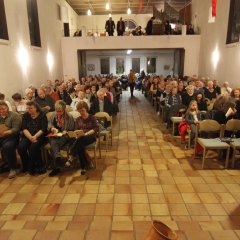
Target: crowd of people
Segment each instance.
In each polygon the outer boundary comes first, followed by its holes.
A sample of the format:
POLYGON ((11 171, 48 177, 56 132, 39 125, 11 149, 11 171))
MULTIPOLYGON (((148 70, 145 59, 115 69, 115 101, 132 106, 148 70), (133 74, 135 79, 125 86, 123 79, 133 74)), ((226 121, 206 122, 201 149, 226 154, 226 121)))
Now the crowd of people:
POLYGON ((60 171, 60 164, 65 161, 65 167, 70 167, 74 159, 78 157, 81 167, 81 174, 83 174, 92 167, 92 162, 90 157, 85 149, 86 146, 96 141, 99 127, 107 128, 109 123, 97 121, 94 115, 98 112, 105 112, 112 116, 116 115, 118 111, 118 103, 120 100, 121 88, 116 78, 94 77, 86 77, 77 82, 75 79, 68 80, 67 82, 56 80, 54 84, 49 79, 37 89, 31 85, 25 91, 25 97, 18 93, 12 94, 12 103, 5 100, 5 95, 0 92, 0 144, 2 159, 0 167, 0 172, 4 172, 9 171, 9 178, 16 178, 18 171, 27 172, 32 175, 46 173, 46 162, 42 159, 41 152, 43 146, 49 141, 51 147, 52 169, 48 176, 56 176, 60 171), (76 139, 68 137, 68 131, 73 131, 76 130, 83 130, 83 135, 76 139), (67 159, 63 158, 60 153, 60 149, 67 144, 69 145, 69 155, 67 159), (19 166, 17 159, 16 151, 21 158, 21 165, 19 166))
MULTIPOLYGON (((158 26, 159 30, 159 35, 161 31, 162 30, 162 34, 169 35, 173 34, 174 35, 180 35, 182 32, 182 25, 180 21, 178 20, 173 29, 169 21, 168 20, 163 24, 165 25, 160 25, 158 26), (163 27, 164 29, 160 29, 163 27)), ((155 17, 151 17, 147 23, 146 28, 145 26, 145 31, 142 31, 142 26, 138 26, 131 32, 133 36, 147 35, 151 35, 155 34, 153 25, 155 20, 155 17)), ((112 19, 112 17, 109 17, 105 24, 105 29, 108 34, 108 36, 112 36, 114 35, 115 27, 116 29, 115 23, 112 19)), ((125 24, 125 23, 121 17, 119 21, 117 23, 117 36, 123 36, 126 29, 125 24)), ((194 34, 194 30, 192 25, 188 24, 187 26, 186 33, 190 35, 190 34, 194 34)))
MULTIPOLYGON (((117 32, 117 36, 121 36, 128 35, 130 34, 134 36, 151 35, 164 35, 162 34, 169 35, 181 35, 182 33, 182 26, 183 24, 178 20, 175 24, 171 25, 169 21, 164 22, 159 25, 157 25, 156 32, 155 31, 154 25, 154 21, 156 21, 155 17, 151 17, 147 23, 146 28, 141 28, 143 27, 139 25, 135 27, 137 28, 130 30, 132 31, 127 31, 125 22, 122 18, 122 17, 117 21, 117 25, 115 25, 115 23, 111 16, 105 23, 105 30, 109 37, 110 36, 114 36, 114 32, 116 31, 117 32)), ((187 24, 186 33, 186 34, 190 35, 195 34, 192 24, 187 24)), ((82 35, 81 29, 80 31, 76 31, 74 34, 75 37, 79 36, 83 36, 82 35)))
MULTIPOLYGON (((163 119, 168 128, 171 122, 171 117, 178 116, 182 116, 184 122, 191 130, 191 136, 193 141, 196 133, 196 124, 200 121, 206 119, 212 119, 221 124, 225 124, 228 120, 233 118, 240 119, 240 88, 231 88, 228 82, 225 82, 220 86, 217 80, 211 80, 207 78, 185 77, 181 80, 177 75, 172 79, 170 75, 166 78, 160 76, 150 77, 145 77, 143 81, 142 80, 143 91, 146 95, 151 96, 152 99, 156 104, 157 113, 163 112, 163 119)), ((185 143, 185 139, 184 132, 181 136, 181 129, 179 129, 179 134, 180 132, 182 142, 185 143)), ((239 132, 235 133, 238 137, 240 136, 239 132)), ((185 131, 187 126, 183 124, 185 131)), ((229 137, 233 133, 227 133, 229 137)))

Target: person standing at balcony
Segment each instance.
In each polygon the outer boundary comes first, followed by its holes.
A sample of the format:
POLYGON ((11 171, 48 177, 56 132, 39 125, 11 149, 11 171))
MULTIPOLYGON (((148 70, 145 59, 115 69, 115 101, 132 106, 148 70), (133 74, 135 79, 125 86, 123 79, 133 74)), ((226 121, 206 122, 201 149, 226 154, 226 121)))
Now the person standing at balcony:
POLYGON ((113 36, 115 28, 115 24, 113 20, 112 21, 112 17, 110 17, 108 21, 107 19, 105 26, 105 29, 109 36, 113 36))
POLYGON ((122 21, 122 16, 119 21, 117 23, 117 35, 119 36, 123 36, 123 34, 125 31, 125 24, 123 20, 122 21))
POLYGON ((146 29, 146 34, 148 35, 152 35, 153 26, 153 22, 155 19, 155 17, 151 17, 151 19, 149 20, 145 29, 146 29))

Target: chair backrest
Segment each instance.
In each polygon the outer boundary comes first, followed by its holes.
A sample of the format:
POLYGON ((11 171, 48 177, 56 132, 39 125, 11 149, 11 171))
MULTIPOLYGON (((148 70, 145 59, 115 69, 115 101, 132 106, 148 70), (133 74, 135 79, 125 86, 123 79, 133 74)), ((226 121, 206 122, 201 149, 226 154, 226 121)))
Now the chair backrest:
POLYGON ((95 115, 96 118, 104 118, 108 121, 111 122, 112 125, 112 117, 106 112, 97 112, 95 115))
POLYGON ((207 120, 200 121, 198 127, 198 131, 201 132, 216 132, 221 131, 221 123, 220 125, 217 121, 210 119, 205 119, 207 120))
POLYGON ((240 131, 240 120, 238 119, 232 119, 228 120, 225 126, 225 130, 230 131, 240 131))

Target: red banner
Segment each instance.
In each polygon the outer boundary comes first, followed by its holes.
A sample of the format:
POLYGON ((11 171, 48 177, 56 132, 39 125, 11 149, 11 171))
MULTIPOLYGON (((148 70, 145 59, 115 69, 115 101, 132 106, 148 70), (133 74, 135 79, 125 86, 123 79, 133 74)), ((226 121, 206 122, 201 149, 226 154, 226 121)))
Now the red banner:
POLYGON ((212 0, 212 17, 216 17, 216 10, 217 0, 212 0))
POLYGON ((139 13, 140 15, 140 13, 142 9, 142 0, 140 0, 139 3, 138 15, 139 13))

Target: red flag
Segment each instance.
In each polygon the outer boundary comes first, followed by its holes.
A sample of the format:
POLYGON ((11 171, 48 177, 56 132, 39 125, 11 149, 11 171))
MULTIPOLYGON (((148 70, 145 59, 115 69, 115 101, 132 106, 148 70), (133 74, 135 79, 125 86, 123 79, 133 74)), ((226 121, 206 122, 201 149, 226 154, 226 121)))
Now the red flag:
POLYGON ((216 17, 216 10, 217 0, 212 0, 212 17, 216 17))
POLYGON ((139 3, 138 15, 141 11, 142 9, 142 0, 140 0, 139 3))

